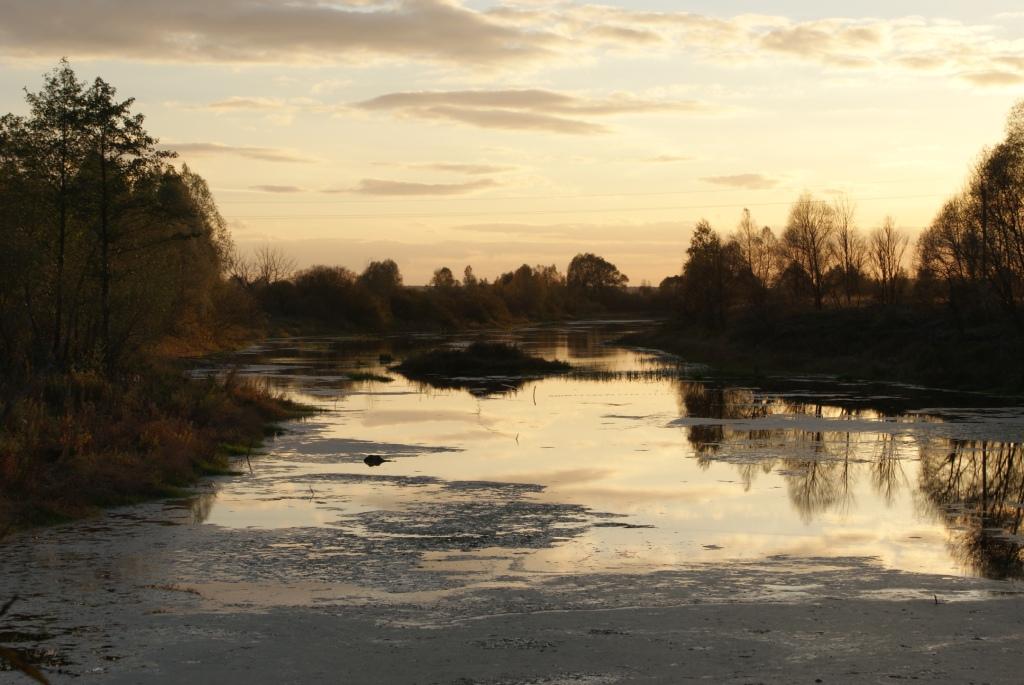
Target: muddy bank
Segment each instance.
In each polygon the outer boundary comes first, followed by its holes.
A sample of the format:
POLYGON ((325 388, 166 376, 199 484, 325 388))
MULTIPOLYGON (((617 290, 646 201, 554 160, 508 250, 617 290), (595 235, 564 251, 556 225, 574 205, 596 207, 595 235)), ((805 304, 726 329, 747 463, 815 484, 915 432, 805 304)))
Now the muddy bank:
MULTIPOLYGON (((232 563, 227 549, 221 568, 174 563, 190 530, 151 510, 141 522, 113 521, 98 549, 61 538, 59 529, 33 540, 19 539, 9 548, 2 583, 24 594, 13 619, 19 634, 37 642, 34 649, 56 683, 90 680, 107 683, 341 682, 352 683, 672 683, 699 680, 742 683, 885 682, 900 678, 937 682, 1019 682, 1019 644, 1024 637, 1024 588, 1000 582, 887 571, 868 558, 780 558, 718 566, 698 565, 645 574, 524 575, 511 568, 508 576, 476 583, 447 566, 442 572, 422 566, 406 569, 404 580, 393 576, 396 567, 362 568, 361 577, 347 577, 343 561, 304 578, 273 577, 247 563, 232 563), (73 557, 90 561, 67 572, 73 557)), ((228 532, 214 529, 196 547, 221 543, 228 532)), ((0 682, 18 682, 12 673, 0 673, 0 682)), ((277 563, 285 570, 291 562, 284 556, 277 563)))

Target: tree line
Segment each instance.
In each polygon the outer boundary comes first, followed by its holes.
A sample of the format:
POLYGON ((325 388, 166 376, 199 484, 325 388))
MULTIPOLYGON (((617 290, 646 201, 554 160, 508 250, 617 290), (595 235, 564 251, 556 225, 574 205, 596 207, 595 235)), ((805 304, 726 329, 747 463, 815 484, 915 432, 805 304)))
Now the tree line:
POLYGON ((398 264, 391 259, 370 262, 360 274, 339 266, 317 265, 297 271, 292 260, 280 251, 268 246, 258 248, 250 258, 233 259, 229 272, 230 281, 244 289, 271 319, 309 321, 332 329, 453 328, 469 325, 503 324, 525 320, 547 320, 609 312, 651 310, 656 302, 652 292, 626 290, 628 279, 616 266, 598 255, 586 252, 573 257, 564 274, 556 265, 523 265, 492 280, 478 277, 471 266, 465 266, 460 280, 448 266, 436 269, 427 287, 406 287, 398 264))
POLYGON ((961 327, 981 317, 1000 317, 1021 331, 1024 284, 1024 104, 1011 111, 1005 140, 980 155, 961 192, 949 200, 914 245, 891 217, 866 232, 858 226, 854 204, 843 196, 827 201, 805 194, 796 199, 780 232, 761 224, 745 209, 733 231, 724 236, 702 219, 695 227, 680 274, 665 279, 657 289, 626 287, 630 279, 608 260, 591 253, 577 254, 562 272, 556 265, 524 265, 488 281, 465 266, 460 277, 449 267, 438 268, 427 288, 405 286, 398 264, 388 259, 371 262, 360 274, 339 266, 319 265, 300 270, 282 252, 266 246, 245 259, 239 255, 205 181, 186 166, 174 167, 173 159, 144 128, 145 119, 102 78, 84 84, 65 60, 45 76, 41 90, 25 92, 28 114, 0 117, 0 226, 5 248, 0 254, 0 371, 10 377, 46 370, 129 368, 136 357, 170 337, 208 336, 235 325, 256 330, 266 318, 312 322, 325 328, 434 328, 616 313, 674 314, 679 320, 721 330, 739 318, 778 317, 790 311, 861 308, 872 304, 944 305, 961 327))
POLYGON ((723 237, 704 219, 696 225, 681 274, 661 282, 661 296, 679 317, 714 328, 725 328, 733 318, 751 314, 762 316, 793 310, 860 307, 873 304, 893 305, 901 302, 919 307, 944 305, 961 328, 979 320, 1000 319, 1020 332, 1024 330, 1020 309, 1024 293, 1024 102, 1010 112, 1005 140, 984 152, 972 169, 963 190, 947 202, 914 244, 889 216, 867 233, 858 228, 854 203, 842 196, 828 202, 805 193, 792 205, 781 235, 757 223, 746 209, 732 234, 723 237))

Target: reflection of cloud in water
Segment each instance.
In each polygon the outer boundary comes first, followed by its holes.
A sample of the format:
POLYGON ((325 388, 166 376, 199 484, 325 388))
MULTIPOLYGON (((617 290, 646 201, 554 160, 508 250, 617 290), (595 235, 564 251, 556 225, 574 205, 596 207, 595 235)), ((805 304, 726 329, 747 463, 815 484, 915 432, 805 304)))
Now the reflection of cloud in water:
MULTIPOLYGON (((936 499, 925 471, 925 443, 950 445, 950 439, 1020 436, 1021 410, 985 407, 981 400, 899 386, 883 387, 815 378, 766 380, 773 387, 741 387, 729 382, 680 380, 695 369, 654 354, 628 352, 606 345, 609 332, 572 325, 493 334, 542 356, 574 359, 586 372, 535 382, 524 391, 474 398, 462 390, 434 390, 397 380, 389 389, 346 383, 346 373, 380 371, 376 347, 365 341, 349 346, 291 341, 265 353, 287 368, 278 381, 293 393, 316 392, 318 404, 341 410, 276 446, 271 462, 294 464, 293 472, 263 471, 299 485, 272 484, 283 505, 251 492, 261 506, 292 506, 297 517, 306 506, 322 510, 335 532, 416 542, 420 545, 498 545, 502 559, 550 559, 546 570, 650 568, 660 563, 713 562, 775 553, 876 555, 897 568, 953 572, 960 565, 995 575, 1007 567, 986 560, 1016 554, 1012 512, 989 487, 985 506, 978 507, 967 490, 936 499), (547 489, 520 492, 514 502, 479 485, 461 492, 443 482, 541 483, 547 489), (627 524, 654 525, 653 529, 592 528, 596 510, 630 514, 627 524), (566 509, 568 535, 543 521, 561 505, 579 508, 582 524, 566 509), (396 458, 370 476, 361 461, 367 453, 396 458), (514 540, 538 534, 549 546, 516 548, 514 540), (966 503, 970 512, 951 524, 946 508, 966 503), (300 504, 302 483, 312 483, 317 499, 300 504), (945 525, 959 529, 946 552, 945 525), (945 402, 967 409, 921 409, 945 402), (462 451, 454 453, 418 445, 447 445, 462 451), (493 520, 484 503, 493 498, 493 520)), ((258 354, 245 359, 274 383, 276 378, 258 354)), ((409 342, 403 349, 438 345, 439 337, 409 342)), ((961 447, 962 459, 976 459, 977 448, 961 447)))

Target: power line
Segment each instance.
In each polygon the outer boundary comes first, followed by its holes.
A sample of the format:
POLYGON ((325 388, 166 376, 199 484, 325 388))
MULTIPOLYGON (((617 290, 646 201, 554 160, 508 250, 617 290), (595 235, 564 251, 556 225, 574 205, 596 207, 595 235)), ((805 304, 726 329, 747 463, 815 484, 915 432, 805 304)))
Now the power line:
MULTIPOLYGON (((369 219, 400 218, 433 218, 487 216, 493 215, 506 216, 531 216, 620 212, 663 211, 678 211, 712 209, 740 209, 754 207, 785 206, 793 204, 791 200, 771 202, 728 204, 659 206, 645 207, 594 208, 547 210, 524 210, 510 211, 490 210, 458 212, 363 213, 323 214, 255 215, 228 215, 229 218, 251 220, 333 219, 346 218, 369 219)), ((928 194, 865 198, 850 198, 856 202, 871 202, 916 199, 932 199, 946 197, 945 195, 928 194)))

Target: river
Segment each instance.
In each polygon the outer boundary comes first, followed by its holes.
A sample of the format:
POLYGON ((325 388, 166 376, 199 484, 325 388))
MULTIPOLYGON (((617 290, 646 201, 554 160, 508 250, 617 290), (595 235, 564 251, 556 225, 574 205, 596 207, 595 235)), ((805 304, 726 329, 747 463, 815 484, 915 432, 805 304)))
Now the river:
MULTIPOLYGON (((1024 408, 1004 399, 900 385, 879 385, 819 377, 729 377, 656 351, 613 345, 618 336, 648 325, 642 322, 584 322, 455 336, 422 335, 275 339, 197 364, 196 375, 232 373, 277 389, 320 410, 236 464, 242 475, 205 480, 189 498, 116 509, 96 519, 30 532, 5 545, 0 580, 21 597, 7 636, 32 645, 58 677, 87 674, 125 682, 172 677, 185 671, 222 678, 203 644, 226 644, 245 653, 261 640, 218 624, 302 609, 334 615, 341 607, 395 627, 433 628, 499 614, 725 603, 785 605, 836 596, 869 601, 990 602, 1019 595, 1024 566, 1024 452, 1024 408), (494 378, 416 384, 390 368, 414 349, 465 344, 479 337, 514 342, 533 354, 571 362, 574 372, 544 379, 494 378)), ((542 643, 507 644, 500 635, 480 650, 542 650, 542 643)), ((558 672, 598 678, 581 667, 558 672)))

